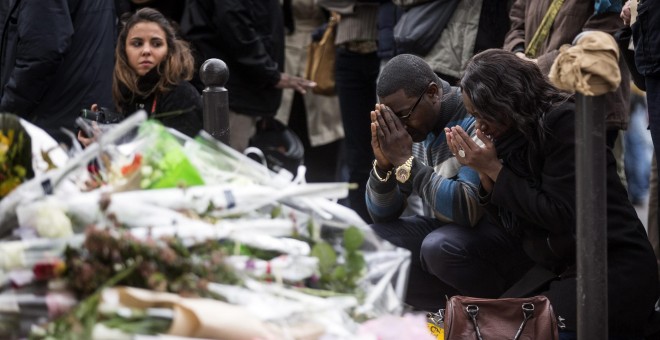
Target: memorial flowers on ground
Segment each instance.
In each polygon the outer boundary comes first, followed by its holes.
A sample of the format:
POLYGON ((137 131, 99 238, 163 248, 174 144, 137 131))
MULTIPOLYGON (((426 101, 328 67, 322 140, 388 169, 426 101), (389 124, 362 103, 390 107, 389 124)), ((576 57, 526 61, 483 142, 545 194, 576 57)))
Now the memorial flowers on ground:
MULTIPOLYGON (((117 144, 112 133, 71 160, 67 167, 18 188, 8 201, 0 201, 0 224, 15 219, 17 226, 10 230, 12 241, 0 242, 0 257, 16 261, 0 261, 0 274, 5 273, 14 289, 6 289, 2 294, 14 296, 27 289, 41 295, 58 291, 67 292, 79 302, 61 317, 46 314, 33 317, 22 312, 0 313, 0 332, 17 314, 21 326, 14 329, 20 335, 31 334, 34 339, 61 338, 70 334, 83 338, 100 338, 102 334, 169 334, 193 337, 227 336, 228 330, 245 335, 295 338, 329 336, 340 339, 352 337, 360 321, 402 311, 401 301, 410 253, 381 242, 353 211, 337 204, 336 199, 345 197, 350 186, 345 183, 305 183, 303 179, 276 173, 202 134, 195 140, 173 134, 152 122, 143 123, 136 139, 117 144), (231 322, 221 327, 206 319, 209 315, 244 316, 242 322, 231 322), (42 213, 61 226, 51 230, 35 217, 42 213), (53 184, 47 194, 44 183, 53 184), (88 164, 98 165, 90 173, 88 164), (91 178, 98 186, 87 186, 91 178), (251 332, 242 333, 248 323, 251 332)), ((131 130, 127 122, 118 124, 119 129, 131 130)))

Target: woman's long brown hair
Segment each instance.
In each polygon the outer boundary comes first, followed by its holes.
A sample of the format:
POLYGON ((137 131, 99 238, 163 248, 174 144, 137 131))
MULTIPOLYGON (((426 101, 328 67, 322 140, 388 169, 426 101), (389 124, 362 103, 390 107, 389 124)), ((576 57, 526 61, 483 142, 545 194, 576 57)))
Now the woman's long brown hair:
POLYGON ((118 109, 120 109, 120 103, 134 100, 135 96, 144 97, 150 95, 155 92, 160 93, 167 92, 171 86, 175 85, 181 81, 191 79, 194 71, 194 61, 188 43, 177 37, 174 27, 162 13, 152 8, 142 8, 130 16, 124 23, 117 42, 115 54, 116 58, 113 76, 113 84, 112 88, 113 98, 118 109), (157 67, 160 79, 154 88, 146 92, 140 91, 138 85, 139 75, 129 66, 126 51, 126 40, 129 32, 136 24, 142 22, 152 22, 158 24, 165 33, 168 52, 165 58, 157 67), (122 85, 129 90, 130 94, 122 93, 122 85))

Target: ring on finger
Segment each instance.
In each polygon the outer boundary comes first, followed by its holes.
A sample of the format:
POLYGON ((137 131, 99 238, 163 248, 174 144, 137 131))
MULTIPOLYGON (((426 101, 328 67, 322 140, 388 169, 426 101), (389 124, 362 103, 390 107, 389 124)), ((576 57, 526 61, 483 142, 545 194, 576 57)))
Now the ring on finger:
POLYGON ((465 151, 462 149, 461 148, 458 152, 458 155, 463 158, 466 156, 465 151))

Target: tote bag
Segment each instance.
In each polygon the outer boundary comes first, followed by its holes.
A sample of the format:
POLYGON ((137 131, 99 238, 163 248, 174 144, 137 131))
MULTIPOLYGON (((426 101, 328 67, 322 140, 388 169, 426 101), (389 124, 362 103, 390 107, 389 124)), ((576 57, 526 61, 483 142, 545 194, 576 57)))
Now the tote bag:
POLYGON ((339 19, 339 15, 333 12, 330 18, 321 40, 312 42, 309 46, 304 78, 316 82, 316 86, 311 89, 313 93, 324 95, 335 95, 335 44, 336 26, 339 19))

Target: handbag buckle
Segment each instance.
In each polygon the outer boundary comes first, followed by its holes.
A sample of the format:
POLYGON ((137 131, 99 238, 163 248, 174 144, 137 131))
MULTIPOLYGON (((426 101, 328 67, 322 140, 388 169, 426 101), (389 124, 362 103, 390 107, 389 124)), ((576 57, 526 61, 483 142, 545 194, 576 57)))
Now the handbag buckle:
POLYGON ((466 306, 466 311, 472 321, 475 331, 476 339, 479 340, 483 340, 478 323, 477 322, 477 316, 479 311, 479 307, 476 305, 471 304, 466 306))

